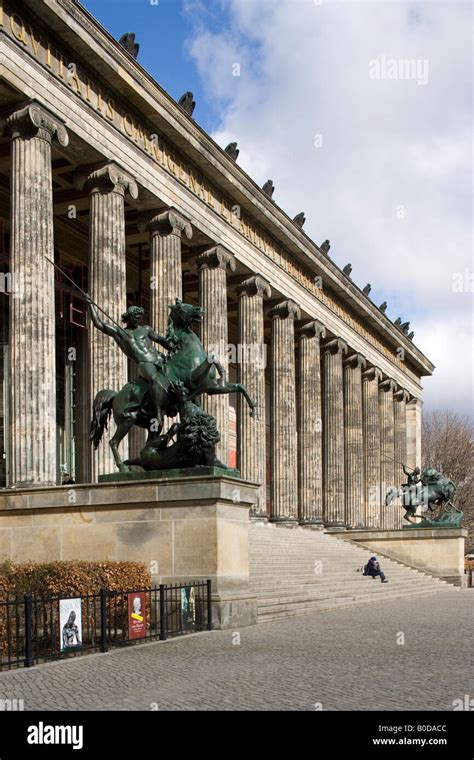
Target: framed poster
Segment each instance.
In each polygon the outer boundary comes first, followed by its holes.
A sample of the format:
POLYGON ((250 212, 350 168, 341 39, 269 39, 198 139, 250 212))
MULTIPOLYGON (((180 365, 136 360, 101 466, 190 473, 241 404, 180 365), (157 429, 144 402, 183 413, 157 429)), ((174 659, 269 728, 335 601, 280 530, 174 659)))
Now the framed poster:
POLYGON ((81 598, 60 599, 59 604, 60 632, 60 652, 70 652, 79 650, 82 646, 82 623, 81 598))
POLYGON ((144 638, 146 635, 146 620, 145 597, 145 593, 141 592, 137 592, 128 594, 128 607, 129 629, 129 639, 135 639, 144 638))
POLYGON ((181 590, 181 608, 182 624, 183 628, 194 628, 196 623, 195 587, 183 587, 181 590))

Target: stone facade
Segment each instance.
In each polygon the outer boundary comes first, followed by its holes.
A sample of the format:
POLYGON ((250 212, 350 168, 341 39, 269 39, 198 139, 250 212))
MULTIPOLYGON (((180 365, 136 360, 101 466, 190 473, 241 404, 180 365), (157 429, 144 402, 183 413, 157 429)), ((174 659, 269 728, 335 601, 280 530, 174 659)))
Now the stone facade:
MULTIPOLYGON (((8 488, 49 486, 59 481, 67 420, 73 419, 72 403, 54 374, 69 347, 83 346, 82 365, 91 359, 76 408, 88 410, 67 431, 69 439, 82 430, 79 450, 86 459, 86 430, 93 398, 100 388, 119 390, 129 377, 125 359, 113 341, 84 322, 80 329, 63 323, 78 307, 62 281, 56 283, 56 299, 70 298, 72 306, 54 318, 54 270, 42 254, 84 271, 83 285, 109 318, 119 323, 128 302, 144 303, 153 329, 165 335, 169 305, 178 297, 201 305, 205 311, 201 335, 206 349, 218 355, 223 371, 246 386, 259 407, 257 417, 251 419, 245 404, 220 394, 201 399, 206 409, 216 417, 221 437, 217 456, 228 465, 235 455, 244 477, 259 484, 254 512, 283 525, 331 526, 342 529, 398 527, 400 507, 383 508, 386 487, 400 484, 400 461, 421 465, 421 377, 432 373, 433 365, 300 228, 150 79, 144 78, 140 68, 76 3, 58 2, 45 13, 40 42, 15 38, 20 19, 29 30, 28 3, 11 26, 11 10, 6 2, 0 36, 3 127, 6 185, 11 175, 11 206, 0 187, 0 215, 10 233, 9 267, 25 277, 26 298, 11 301, 6 344, 10 353, 8 384, 8 488), (92 45, 100 59, 94 72, 84 69, 66 81, 64 61, 92 45), (71 51, 59 60, 48 39, 61 40, 61 29, 71 51), (232 428, 230 409, 236 409, 236 432, 232 428), (54 17, 54 34, 45 21, 54 17), (56 385, 65 398, 56 400, 56 385)), ((108 445, 112 422, 96 456, 90 458, 86 481, 115 469, 108 445)), ((127 441, 120 448, 125 459, 127 441)))

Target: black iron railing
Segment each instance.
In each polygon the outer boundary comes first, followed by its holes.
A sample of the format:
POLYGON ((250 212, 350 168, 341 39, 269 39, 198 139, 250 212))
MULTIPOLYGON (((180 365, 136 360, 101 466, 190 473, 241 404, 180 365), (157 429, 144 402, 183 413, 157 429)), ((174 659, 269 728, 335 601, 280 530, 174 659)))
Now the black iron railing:
POLYGON ((103 589, 98 593, 64 597, 58 596, 43 598, 27 595, 22 598, 0 600, 0 670, 23 666, 29 667, 40 662, 96 652, 106 652, 113 648, 189 634, 194 632, 212 629, 211 580, 205 581, 162 585, 150 588, 113 591, 103 589))

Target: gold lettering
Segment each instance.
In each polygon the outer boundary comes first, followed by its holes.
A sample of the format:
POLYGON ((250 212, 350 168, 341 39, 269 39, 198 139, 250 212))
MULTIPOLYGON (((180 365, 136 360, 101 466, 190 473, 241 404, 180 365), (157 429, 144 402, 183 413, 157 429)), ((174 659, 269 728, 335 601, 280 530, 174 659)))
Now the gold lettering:
POLYGON ((175 176, 177 175, 175 159, 174 155, 170 153, 167 157, 167 163, 169 171, 175 176))
POLYGON ((108 98, 107 102, 107 106, 105 115, 109 120, 114 121, 115 117, 115 104, 112 98, 108 98))
POLYGON ((72 87, 71 82, 74 82, 76 86, 76 93, 82 96, 82 86, 77 73, 75 70, 71 75, 68 82, 68 85, 72 87))
POLYGON ((197 196, 197 183, 196 178, 194 172, 190 168, 189 173, 189 187, 193 193, 194 192, 197 196))
POLYGON ((26 35, 26 31, 24 23, 21 17, 17 14, 13 13, 10 18, 10 25, 11 31, 13 35, 17 40, 21 42, 26 46, 27 44, 26 35), (17 34, 16 26, 20 27, 17 34))
POLYGON ((230 211, 229 210, 224 199, 222 198, 221 197, 220 212, 221 216, 223 216, 226 221, 230 221, 229 218, 230 211))
POLYGON ((206 201, 209 206, 213 208, 215 208, 214 198, 211 187, 207 187, 207 197, 206 201))
POLYGON ((123 128, 125 132, 128 136, 133 138, 134 136, 135 130, 133 122, 132 122, 130 118, 130 128, 128 125, 129 116, 125 113, 123 116, 123 128))
POLYGON ((36 39, 34 35, 33 29, 30 25, 29 30, 29 32, 32 44, 33 49, 35 56, 38 56, 38 52, 40 45, 40 38, 36 39))
POLYGON ((87 77, 85 79, 85 85, 86 89, 85 94, 85 98, 90 104, 91 100, 91 90, 92 84, 91 80, 87 77))
POLYGON ((50 68, 52 68, 51 49, 51 47, 50 42, 47 42, 46 55, 46 65, 50 68))
POLYGON ((64 66, 67 66, 67 59, 58 51, 56 51, 58 58, 58 73, 59 77, 64 78, 64 66))
POLYGON ((98 88, 97 93, 97 100, 96 107, 101 113, 102 107, 102 93, 100 88, 98 88))
POLYGON ((0 27, 3 27, 3 5, 2 0, 0 0, 0 27))
POLYGON ((179 163, 179 173, 178 177, 180 181, 184 184, 188 185, 188 177, 186 169, 186 168, 181 160, 179 163))

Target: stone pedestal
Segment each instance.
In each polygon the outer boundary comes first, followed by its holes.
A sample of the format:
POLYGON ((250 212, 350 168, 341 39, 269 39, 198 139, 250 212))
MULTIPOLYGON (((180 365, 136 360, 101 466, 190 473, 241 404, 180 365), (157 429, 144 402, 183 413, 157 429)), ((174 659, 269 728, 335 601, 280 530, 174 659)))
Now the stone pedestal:
POLYGON ((356 352, 344 361, 344 433, 345 479, 345 517, 347 526, 351 528, 360 528, 365 527, 364 495, 363 423, 362 406, 362 371, 366 365, 366 359, 356 352))
POLYGON ((299 481, 299 521, 301 525, 311 527, 323 526, 322 443, 321 377, 320 362, 320 339, 326 336, 325 328, 320 322, 314 320, 299 327, 297 334, 299 338, 299 381, 298 404, 298 459, 299 481))
POLYGON ((345 512, 345 494, 344 427, 343 390, 343 357, 348 351, 347 345, 342 339, 332 339, 323 344, 324 370, 324 406, 325 410, 324 419, 324 491, 325 500, 324 511, 324 521, 326 526, 342 528, 346 527, 345 512))
MULTIPOLYGON (((79 172, 76 177, 76 184, 80 189, 87 187, 90 191, 90 240, 89 269, 89 293, 93 301, 113 320, 120 325, 122 315, 126 308, 126 262, 124 205, 126 193, 135 199, 139 196, 136 182, 115 164, 109 163, 103 166, 79 172)), ((95 328, 89 319, 89 353, 91 405, 99 389, 120 390, 128 380, 127 359, 113 339, 95 328)), ((97 450, 91 456, 91 480, 96 481, 99 475, 113 471, 115 465, 109 442, 115 431, 115 425, 112 419, 97 450)), ((126 439, 121 444, 121 456, 126 460, 128 452, 128 443, 126 439)), ((107 322, 107 317, 101 313, 102 318, 107 322)))
POLYGON ((294 319, 300 319, 300 310, 294 302, 287 300, 275 306, 269 313, 272 327, 271 362, 271 521, 291 526, 298 524, 297 426, 296 415, 294 319))
POLYGON ((246 279, 237 289, 239 300, 239 346, 241 353, 239 364, 239 382, 244 385, 251 397, 257 403, 257 417, 251 418, 248 406, 242 395, 238 395, 238 465, 243 478, 259 484, 259 494, 254 517, 266 515, 266 445, 265 372, 267 355, 264 340, 264 328, 263 305, 264 298, 269 298, 271 294, 270 284, 259 275, 246 279))
POLYGON ((385 506, 385 498, 388 491, 395 486, 395 472, 394 423, 393 394, 397 384, 391 379, 387 379, 379 384, 380 441, 381 463, 381 493, 382 515, 381 527, 388 529, 395 527, 397 522, 396 507, 393 502, 389 506, 385 506))
POLYGON ((182 265, 181 250, 183 234, 189 241, 192 237, 192 228, 190 222, 172 208, 164 212, 157 213, 145 218, 141 218, 139 222, 139 230, 148 229, 150 233, 150 287, 151 297, 150 322, 154 330, 165 337, 167 329, 169 314, 169 306, 175 303, 176 298, 182 298, 182 265))
MULTIPOLYGON (((227 305, 227 270, 234 271, 236 267, 235 256, 220 245, 212 248, 200 254, 197 260, 199 271, 199 289, 200 305, 204 310, 204 314, 201 329, 201 340, 206 351, 210 354, 216 355, 227 375, 228 369, 228 338, 227 305)), ((202 406, 210 414, 215 417, 221 440, 216 449, 216 455, 221 462, 228 465, 230 456, 229 433, 229 396, 224 394, 210 396, 206 394, 202 396, 202 406)))
MULTIPOLYGON (((400 529, 390 530, 378 530, 352 531, 343 536, 359 545, 365 546, 376 554, 381 554, 404 564, 426 572, 458 586, 465 587, 467 580, 464 571, 465 542, 468 534, 467 528, 413 528, 408 531, 400 529)), ((381 562, 383 570, 383 556, 381 562)), ((413 585, 416 587, 416 578, 413 585)))
POLYGON ((55 316, 54 267, 46 257, 54 262, 51 144, 54 138, 63 146, 68 145, 68 136, 64 125, 48 111, 36 103, 32 103, 10 115, 5 124, 5 133, 11 136, 11 203, 10 274, 14 280, 15 292, 10 298, 10 340, 9 385, 11 397, 10 418, 11 483, 14 487, 56 484, 58 475, 56 457, 56 413, 55 316))
POLYGON ((0 560, 9 559, 14 562, 68 560, 104 561, 109 560, 144 562, 154 569, 152 584, 211 579, 214 628, 237 628, 257 622, 257 600, 249 588, 249 551, 248 547, 249 511, 256 503, 257 485, 226 475, 210 475, 197 476, 99 484, 36 489, 0 493, 0 560))
POLYGON ((362 373, 362 405, 364 452, 364 489, 365 511, 365 527, 370 528, 380 527, 381 515, 381 473, 380 430, 378 387, 383 374, 378 368, 373 367, 362 373))

